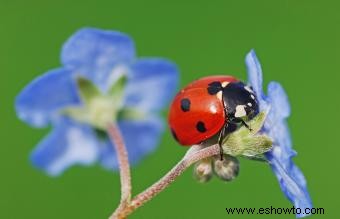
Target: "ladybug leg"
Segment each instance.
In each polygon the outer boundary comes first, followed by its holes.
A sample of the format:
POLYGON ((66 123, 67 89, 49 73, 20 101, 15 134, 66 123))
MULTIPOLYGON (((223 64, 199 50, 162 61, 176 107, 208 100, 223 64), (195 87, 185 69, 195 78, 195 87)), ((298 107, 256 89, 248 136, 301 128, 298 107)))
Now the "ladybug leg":
POLYGON ((241 123, 250 131, 252 131, 251 127, 242 119, 240 119, 241 123))
POLYGON ((248 131, 252 131, 251 127, 242 119, 240 118, 234 118, 230 121, 233 123, 237 123, 235 124, 240 123, 243 125, 248 129, 250 130, 248 131))
POLYGON ((222 146, 222 142, 225 135, 225 130, 227 126, 227 124, 225 124, 219 134, 218 141, 218 142, 220 149, 220 160, 222 161, 224 156, 223 156, 224 154, 222 146))

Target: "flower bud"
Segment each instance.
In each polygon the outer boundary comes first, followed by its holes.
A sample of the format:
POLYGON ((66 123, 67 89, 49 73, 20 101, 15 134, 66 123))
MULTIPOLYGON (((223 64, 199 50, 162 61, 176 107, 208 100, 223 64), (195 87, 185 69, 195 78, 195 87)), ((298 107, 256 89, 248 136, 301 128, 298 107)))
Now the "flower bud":
POLYGON ((194 176, 196 179, 198 181, 202 183, 208 182, 212 177, 213 173, 212 164, 211 158, 206 158, 208 159, 204 159, 197 162, 194 167, 194 176))
POLYGON ((239 171, 239 161, 234 157, 229 155, 225 155, 224 154, 223 159, 222 161, 219 156, 216 156, 213 163, 214 169, 215 174, 221 179, 225 181, 230 181, 234 179, 238 175, 239 171))

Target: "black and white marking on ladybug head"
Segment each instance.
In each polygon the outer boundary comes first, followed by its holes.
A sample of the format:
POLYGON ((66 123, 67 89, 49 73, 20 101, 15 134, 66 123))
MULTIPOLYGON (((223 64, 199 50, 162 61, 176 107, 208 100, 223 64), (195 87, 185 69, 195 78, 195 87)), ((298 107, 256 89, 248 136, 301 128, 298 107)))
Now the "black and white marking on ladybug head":
POLYGON ((248 119, 252 119, 258 112, 258 106, 256 98, 254 93, 251 89, 251 88, 245 85, 244 83, 240 82, 232 82, 227 85, 227 86, 223 88, 223 99, 226 110, 228 114, 228 117, 233 118, 238 118, 247 117, 248 119))
POLYGON ((226 81, 224 82, 221 83, 221 84, 224 89, 230 82, 226 81))
POLYGON ((241 118, 247 116, 247 113, 245 109, 247 107, 244 105, 237 105, 235 111, 234 117, 237 118, 241 118))
POLYGON ((217 99, 218 98, 221 102, 223 98, 223 91, 219 91, 216 95, 217 99))
POLYGON ((251 87, 247 86, 244 86, 244 87, 249 93, 253 94, 254 92, 251 87))

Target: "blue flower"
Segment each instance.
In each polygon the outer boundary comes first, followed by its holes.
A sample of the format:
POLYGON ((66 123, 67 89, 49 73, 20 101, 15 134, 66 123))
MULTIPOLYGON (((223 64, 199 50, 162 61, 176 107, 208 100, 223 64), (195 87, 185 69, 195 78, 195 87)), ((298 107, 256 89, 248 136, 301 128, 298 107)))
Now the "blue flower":
POLYGON ((83 165, 90 165, 98 162, 107 169, 117 169, 118 165, 113 146, 109 139, 89 123, 83 123, 63 113, 66 108, 85 105, 76 82, 79 76, 91 82, 103 93, 107 92, 120 75, 125 74, 127 78, 122 105, 122 111, 126 109, 140 114, 139 118, 129 117, 120 118, 117 122, 124 138, 129 155, 129 160, 133 165, 156 148, 164 129, 163 122, 158 113, 171 100, 177 87, 178 79, 178 73, 176 65, 164 59, 156 58, 136 58, 134 44, 130 37, 120 32, 106 31, 90 28, 84 28, 75 33, 63 46, 61 54, 62 67, 48 71, 27 85, 17 97, 15 105, 18 117, 25 122, 34 127, 40 127, 53 126, 52 131, 40 142, 31 155, 31 160, 35 166, 54 176, 60 174, 69 167, 76 164, 83 165))
POLYGON ((259 102, 260 111, 269 111, 266 119, 264 123, 263 132, 272 138, 273 142, 273 149, 265 154, 280 184, 282 190, 290 201, 294 204, 295 208, 301 208, 301 214, 298 210, 296 217, 303 217, 308 215, 304 213, 305 208, 312 209, 312 204, 306 185, 306 181, 300 169, 293 163, 292 159, 297 153, 292 148, 292 143, 286 119, 290 114, 290 107, 287 95, 281 85, 276 82, 270 82, 268 86, 267 96, 263 93, 262 86, 262 69, 254 51, 251 51, 246 57, 246 62, 248 74, 249 82, 256 94, 259 102))

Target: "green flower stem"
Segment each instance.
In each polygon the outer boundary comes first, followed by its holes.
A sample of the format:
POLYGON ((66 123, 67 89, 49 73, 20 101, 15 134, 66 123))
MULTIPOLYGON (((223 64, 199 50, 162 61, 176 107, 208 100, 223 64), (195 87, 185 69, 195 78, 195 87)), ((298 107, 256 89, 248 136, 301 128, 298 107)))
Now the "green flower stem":
POLYGON ((115 148, 119 165, 120 174, 121 188, 121 199, 120 204, 118 208, 124 208, 129 205, 129 204, 131 200, 131 177, 127 151, 120 131, 116 123, 110 123, 107 128, 107 132, 110 137, 111 141, 115 144, 113 144, 115 148))
POLYGON ((203 148, 197 145, 191 147, 183 158, 164 176, 158 181, 141 193, 134 198, 132 200, 129 205, 123 206, 119 206, 116 210, 111 216, 110 219, 121 219, 125 218, 139 207, 150 200, 157 195, 173 182, 174 182, 177 177, 181 175, 184 171, 194 163, 202 159, 217 155, 220 153, 220 148, 218 144, 213 145, 208 147, 203 148))

